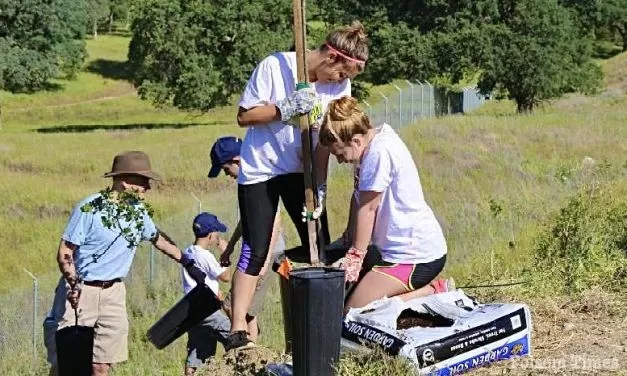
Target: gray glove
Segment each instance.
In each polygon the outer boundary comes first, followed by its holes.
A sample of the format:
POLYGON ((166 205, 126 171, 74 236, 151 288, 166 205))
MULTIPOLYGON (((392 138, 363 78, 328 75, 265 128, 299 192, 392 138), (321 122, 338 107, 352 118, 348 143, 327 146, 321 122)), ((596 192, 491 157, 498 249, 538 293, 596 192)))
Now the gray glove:
POLYGON ((317 102, 317 98, 315 93, 312 88, 307 87, 307 88, 300 89, 293 92, 285 98, 277 102, 276 105, 279 109, 281 113, 281 120, 285 123, 289 122, 294 116, 298 116, 306 114, 310 112, 317 102))

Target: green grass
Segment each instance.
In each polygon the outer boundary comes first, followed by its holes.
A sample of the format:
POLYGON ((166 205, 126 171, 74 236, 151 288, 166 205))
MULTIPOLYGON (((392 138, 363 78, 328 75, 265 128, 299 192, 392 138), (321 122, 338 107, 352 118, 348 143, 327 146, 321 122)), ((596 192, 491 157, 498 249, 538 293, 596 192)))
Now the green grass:
MULTIPOLYGON (((29 342, 23 337, 28 334, 29 277, 21 269, 26 268, 42 278, 39 320, 50 303, 57 274, 55 256, 59 238, 73 204, 85 196, 107 185, 100 175, 109 169, 113 154, 136 148, 150 153, 154 168, 166 178, 148 196, 156 211, 156 222, 182 245, 190 241, 189 224, 198 207, 192 193, 202 200, 203 209, 215 212, 233 227, 236 221, 235 183, 224 178, 208 181, 209 147, 218 136, 244 133, 235 123, 235 107, 223 107, 198 117, 172 109, 156 109, 136 97, 126 80, 103 77, 100 73, 82 72, 76 81, 59 81, 63 91, 23 95, 0 94, 3 105, 3 125, 0 141, 0 241, 4 252, 0 270, 0 328, 12 327, 15 336, 8 345, 14 351, 0 362, 0 375, 30 375, 29 342), (101 98, 122 95, 114 99, 101 98)), ((510 102, 494 102, 468 115, 428 120, 400 131, 419 168, 426 198, 442 223, 449 246, 449 260, 444 274, 453 275, 461 283, 525 278, 524 267, 528 264, 540 223, 576 192, 581 180, 581 162, 585 156, 608 163, 611 177, 626 175, 627 149, 627 100, 624 95, 591 97, 571 96, 527 116, 518 116, 510 102)), ((184 339, 159 352, 145 341, 144 332, 181 295, 177 266, 157 254, 157 285, 146 286, 149 265, 147 249, 138 253, 130 286, 128 304, 131 315, 130 360, 115 370, 114 375, 178 374, 182 368, 184 339)), ((345 223, 352 180, 346 169, 338 169, 330 182, 329 208, 332 234, 338 236, 345 223)), ((284 346, 278 288, 274 285, 262 316, 262 344, 278 350, 284 346)), ((101 60, 123 63, 128 37, 102 36, 88 43, 90 62, 101 60)), ((287 224, 289 244, 297 242, 292 226, 287 224)), ((395 89, 388 85, 378 90, 392 93, 395 89)), ((624 54, 613 59, 624 59, 624 54)))

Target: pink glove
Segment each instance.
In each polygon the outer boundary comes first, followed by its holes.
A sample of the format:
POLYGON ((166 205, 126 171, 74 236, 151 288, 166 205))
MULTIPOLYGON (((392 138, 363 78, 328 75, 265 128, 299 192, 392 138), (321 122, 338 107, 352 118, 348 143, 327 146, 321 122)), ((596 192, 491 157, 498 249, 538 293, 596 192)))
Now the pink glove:
POLYGON ((361 270, 364 257, 366 253, 355 248, 351 247, 348 251, 345 257, 341 268, 345 270, 345 280, 348 282, 355 282, 358 280, 359 276, 361 270))

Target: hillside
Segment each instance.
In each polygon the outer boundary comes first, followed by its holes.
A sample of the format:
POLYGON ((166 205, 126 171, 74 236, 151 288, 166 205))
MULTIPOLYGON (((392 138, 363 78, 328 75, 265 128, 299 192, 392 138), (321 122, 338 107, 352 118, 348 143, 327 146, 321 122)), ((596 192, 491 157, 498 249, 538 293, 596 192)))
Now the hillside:
POLYGON ((603 67, 605 75, 605 85, 608 92, 620 95, 625 95, 627 92, 627 53, 622 53, 611 58, 604 62, 603 67))

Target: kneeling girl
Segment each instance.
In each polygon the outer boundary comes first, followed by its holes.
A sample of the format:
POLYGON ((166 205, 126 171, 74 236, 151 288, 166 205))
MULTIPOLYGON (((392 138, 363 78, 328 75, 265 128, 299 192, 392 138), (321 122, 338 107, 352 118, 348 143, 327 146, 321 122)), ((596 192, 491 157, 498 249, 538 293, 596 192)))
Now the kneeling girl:
POLYGON ((424 296, 448 290, 448 280, 433 280, 443 269, 446 259, 447 247, 442 230, 434 214, 424 198, 417 168, 408 149, 402 140, 387 123, 375 128, 353 98, 343 97, 330 103, 320 131, 319 142, 330 150, 340 163, 359 164, 359 204, 356 217, 356 227, 351 246, 343 264, 348 281, 356 281, 360 271, 364 255, 371 239, 381 252, 382 261, 363 277, 346 303, 346 308, 361 307, 384 296, 393 296, 407 294, 412 297, 424 296))

